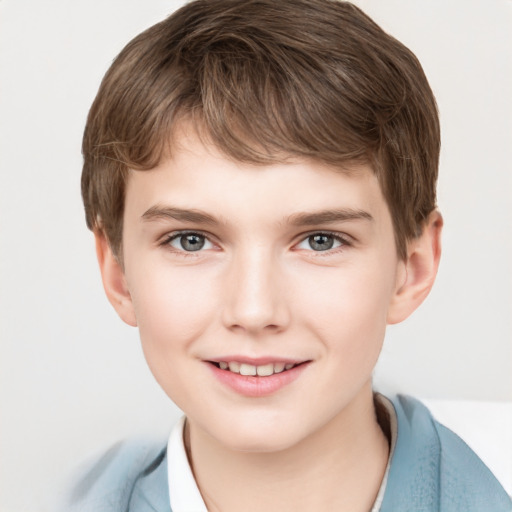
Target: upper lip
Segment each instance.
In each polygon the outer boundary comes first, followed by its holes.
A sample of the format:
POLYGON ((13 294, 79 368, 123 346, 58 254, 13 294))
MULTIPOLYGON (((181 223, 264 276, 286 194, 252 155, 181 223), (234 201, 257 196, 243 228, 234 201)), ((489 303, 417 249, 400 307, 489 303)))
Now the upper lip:
POLYGON ((261 366, 269 364, 281 363, 286 364, 295 364, 295 365, 309 361, 311 360, 306 359, 300 359, 285 357, 273 356, 251 357, 240 355, 229 355, 227 356, 217 357, 209 359, 206 359, 206 361, 215 363, 224 362, 236 362, 256 366, 261 366))

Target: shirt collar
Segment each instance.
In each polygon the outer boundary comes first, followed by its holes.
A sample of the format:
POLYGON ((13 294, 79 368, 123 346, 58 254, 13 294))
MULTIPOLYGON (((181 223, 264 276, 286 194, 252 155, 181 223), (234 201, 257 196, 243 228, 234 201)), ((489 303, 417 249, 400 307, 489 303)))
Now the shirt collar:
POLYGON ((172 431, 168 441, 167 450, 168 477, 170 500, 171 508, 173 512, 208 512, 198 488, 189 463, 184 444, 183 435, 186 416, 183 416, 175 426, 172 431))

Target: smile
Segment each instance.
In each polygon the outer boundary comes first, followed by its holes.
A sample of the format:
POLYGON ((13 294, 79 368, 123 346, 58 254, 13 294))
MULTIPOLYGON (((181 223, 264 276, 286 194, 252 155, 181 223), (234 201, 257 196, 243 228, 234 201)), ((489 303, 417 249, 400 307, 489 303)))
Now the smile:
POLYGON ((298 365, 296 364, 278 362, 255 366, 255 365, 233 361, 226 362, 222 361, 217 363, 212 363, 222 370, 224 370, 245 376, 255 376, 266 377, 289 370, 298 365))
POLYGON ((225 360, 206 361, 214 376, 220 383, 238 394, 250 397, 262 397, 274 394, 295 381, 312 362, 311 360, 299 361, 272 361, 267 358, 259 361, 247 358, 230 357, 225 360))

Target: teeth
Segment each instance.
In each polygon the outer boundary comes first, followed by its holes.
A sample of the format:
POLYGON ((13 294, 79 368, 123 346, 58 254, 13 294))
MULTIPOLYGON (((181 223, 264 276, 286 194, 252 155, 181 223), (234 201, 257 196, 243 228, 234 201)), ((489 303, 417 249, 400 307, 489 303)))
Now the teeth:
POLYGON ((257 374, 257 370, 256 366, 251 365, 247 364, 241 364, 240 367, 240 374, 243 375, 250 376, 254 376, 257 374))
POLYGON ((240 364, 236 362, 230 362, 228 363, 229 367, 229 370, 232 372, 236 373, 240 373, 240 364))
POLYGON ((246 376, 262 376, 260 377, 270 376, 274 374, 283 372, 285 370, 289 370, 295 366, 295 364, 289 363, 290 364, 280 363, 271 363, 264 365, 257 366, 243 363, 239 363, 235 361, 228 362, 219 362, 218 364, 220 369, 226 370, 246 376))
POLYGON ((283 363, 275 363, 274 366, 274 373, 281 373, 284 369, 285 368, 285 364, 283 363))
POLYGON ((259 376, 269 376, 273 374, 274 372, 274 366, 271 362, 270 364, 259 366, 256 369, 258 377, 259 376))

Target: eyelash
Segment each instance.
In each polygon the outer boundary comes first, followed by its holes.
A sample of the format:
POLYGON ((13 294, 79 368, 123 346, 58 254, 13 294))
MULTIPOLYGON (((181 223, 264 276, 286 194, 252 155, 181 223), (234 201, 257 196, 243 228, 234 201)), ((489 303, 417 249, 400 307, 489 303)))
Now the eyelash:
MULTIPOLYGON (((332 237, 335 241, 340 243, 340 246, 322 251, 316 251, 311 248, 308 252, 314 253, 318 256, 326 256, 338 253, 353 245, 353 243, 350 238, 337 232, 323 231, 316 231, 302 234, 299 242, 294 245, 296 246, 315 236, 323 236, 332 237)), ((184 257, 198 257, 202 251, 201 249, 194 251, 187 251, 183 249, 176 249, 171 246, 171 242, 187 235, 194 235, 202 237, 210 243, 215 243, 211 241, 209 234, 199 231, 178 231, 167 234, 159 244, 160 246, 168 248, 174 253, 184 257)))

